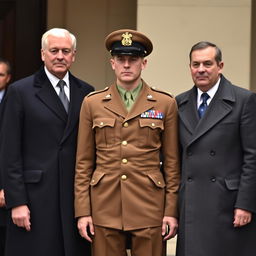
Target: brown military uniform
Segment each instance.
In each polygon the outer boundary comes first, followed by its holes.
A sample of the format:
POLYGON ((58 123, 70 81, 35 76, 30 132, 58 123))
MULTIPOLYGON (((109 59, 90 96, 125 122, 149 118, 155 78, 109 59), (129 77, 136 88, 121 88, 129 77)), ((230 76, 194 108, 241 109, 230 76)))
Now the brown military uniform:
POLYGON ((165 246, 162 235, 163 216, 177 217, 177 194, 180 178, 178 162, 177 109, 175 101, 169 94, 152 89, 143 82, 142 88, 136 85, 141 79, 135 76, 145 67, 146 62, 143 58, 152 52, 153 45, 149 38, 138 31, 123 29, 112 32, 106 37, 105 46, 112 56, 111 62, 112 68, 115 72, 119 85, 124 93, 123 101, 115 84, 99 92, 89 95, 84 101, 81 109, 78 141, 75 183, 75 213, 76 217, 85 216, 92 216, 95 233, 93 237, 92 250, 94 256, 124 256, 127 242, 131 247, 132 255, 147 256, 156 256, 165 255, 165 246), (135 94, 133 100, 129 96, 131 90, 135 94), (134 92, 135 88, 140 89, 139 95, 134 92), (161 159, 162 155, 164 168, 160 164, 161 159))
POLYGON ((148 227, 161 226, 163 215, 177 217, 177 194, 179 183, 178 150, 177 135, 177 112, 175 100, 169 95, 153 90, 144 83, 141 91, 131 111, 128 113, 119 95, 115 85, 100 92, 93 93, 85 98, 81 109, 77 156, 77 162, 75 182, 75 217, 92 215, 94 224, 101 226, 123 230, 133 230, 148 227), (164 166, 162 173, 160 169, 160 150, 164 157, 164 166))

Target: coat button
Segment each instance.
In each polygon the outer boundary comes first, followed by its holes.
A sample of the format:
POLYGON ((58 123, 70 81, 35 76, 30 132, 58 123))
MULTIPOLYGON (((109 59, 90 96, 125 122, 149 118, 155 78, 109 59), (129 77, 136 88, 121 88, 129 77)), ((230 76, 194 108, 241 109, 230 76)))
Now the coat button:
POLYGON ((214 178, 213 176, 211 179, 212 182, 215 182, 216 180, 215 176, 214 178))
POLYGON ((128 122, 126 122, 123 124, 123 128, 124 126, 125 128, 129 126, 128 122))
POLYGON ((211 156, 213 156, 217 153, 213 150, 211 150, 210 153, 211 156))
POLYGON ((160 185, 162 184, 161 181, 158 181, 157 184, 160 185))
POLYGON ((125 164, 129 163, 128 162, 128 160, 124 158, 123 160, 122 158, 122 163, 125 164))
POLYGON ((190 177, 187 178, 188 182, 192 182, 192 178, 190 177))
POLYGON ((121 178, 122 180, 126 180, 127 178, 127 176, 126 175, 122 175, 121 178))
POLYGON ((100 126, 101 126, 105 123, 102 122, 100 122, 100 126))
POLYGON ((188 151, 187 154, 187 156, 192 156, 192 152, 190 151, 188 151))
POLYGON ((155 123, 150 124, 153 126, 151 127, 155 127, 155 123))
POLYGON ((128 144, 127 141, 122 141, 122 145, 125 146, 128 144))

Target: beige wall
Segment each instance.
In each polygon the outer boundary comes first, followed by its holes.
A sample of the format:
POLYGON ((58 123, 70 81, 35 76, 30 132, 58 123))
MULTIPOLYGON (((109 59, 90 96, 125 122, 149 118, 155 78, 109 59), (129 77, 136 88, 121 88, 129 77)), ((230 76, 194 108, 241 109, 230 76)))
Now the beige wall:
POLYGON ((80 78, 92 84, 96 89, 100 89, 104 88, 112 82, 114 78, 109 63, 110 56, 106 50, 104 44, 104 39, 107 34, 117 29, 126 28, 136 28, 136 14, 137 4, 136 0, 131 0, 127 1, 123 0, 95 0, 91 1, 83 0, 48 0, 48 28, 57 27, 62 27, 66 28, 76 35, 78 42, 76 60, 72 67, 71 71, 80 78))
POLYGON ((246 88, 249 88, 250 74, 250 34, 251 0, 148 0, 138 0, 138 8, 137 25, 138 29, 146 33, 152 40, 154 44, 154 51, 149 58, 149 64, 143 76, 150 84, 168 91, 176 95, 179 93, 192 87, 192 81, 190 77, 188 65, 189 63, 188 54, 192 45, 197 42, 202 40, 206 40, 214 42, 222 49, 225 66, 223 74, 233 82, 246 88))
POLYGON ((249 89, 250 77, 250 38, 251 0, 136 0, 96 0, 92 1, 80 0, 48 0, 48 28, 55 27, 65 27, 75 34, 78 39, 77 59, 72 68, 72 72, 79 77, 91 83, 98 89, 103 88, 114 80, 113 73, 109 65, 109 56, 104 47, 104 38, 111 31, 121 28, 136 28, 136 21, 138 29, 148 35, 154 43, 154 51, 148 58, 148 65, 142 77, 150 84, 168 91, 176 95, 192 86, 188 65, 188 54, 192 45, 198 41, 205 40, 214 42, 223 50, 223 59, 225 64, 224 73, 230 81, 249 89))

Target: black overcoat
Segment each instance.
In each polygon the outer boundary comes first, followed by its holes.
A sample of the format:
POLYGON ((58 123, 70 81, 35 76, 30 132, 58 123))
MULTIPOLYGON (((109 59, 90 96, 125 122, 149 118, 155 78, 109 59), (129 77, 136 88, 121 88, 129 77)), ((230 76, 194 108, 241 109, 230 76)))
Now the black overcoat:
POLYGON ((81 239, 76 227, 76 222, 74 216, 74 206, 73 189, 78 123, 81 102, 86 94, 94 90, 91 86, 70 74, 70 98, 69 115, 65 111, 63 105, 46 75, 42 67, 37 73, 11 84, 8 89, 3 125, 3 143, 2 147, 4 179, 4 185, 7 205, 9 209, 16 206, 27 204, 31 213, 31 231, 27 232, 24 228, 20 228, 13 224, 10 217, 7 227, 7 239, 6 256, 22 255, 31 256, 81 256, 89 255, 89 249, 85 240, 81 239))
POLYGON ((180 139, 182 159, 182 180, 179 195, 180 200, 179 204, 180 214, 179 229, 177 251, 177 256, 247 256, 254 255, 256 251, 256 162, 256 95, 252 92, 233 85, 222 76, 219 87, 204 116, 200 121, 197 114, 197 91, 196 87, 178 96, 180 139), (240 208, 253 212, 253 222, 243 227, 237 228, 233 227, 234 208, 240 208))
MULTIPOLYGON (((5 104, 5 99, 6 91, 5 91, 1 102, 0 103, 0 146, 1 144, 1 131, 3 115, 5 104)), ((7 212, 5 207, 1 207, 0 210, 0 225, 1 227, 5 227, 6 225, 6 214, 7 212)), ((3 189, 3 180, 1 168, 1 163, 0 165, 0 190, 3 189)), ((1 162, 1 155, 0 157, 0 164, 1 162)))

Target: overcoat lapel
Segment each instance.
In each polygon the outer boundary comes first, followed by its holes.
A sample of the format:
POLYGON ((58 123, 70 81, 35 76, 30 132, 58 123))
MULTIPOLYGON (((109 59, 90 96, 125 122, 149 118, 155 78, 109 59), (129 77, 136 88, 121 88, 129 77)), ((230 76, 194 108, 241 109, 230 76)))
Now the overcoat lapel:
POLYGON ((189 91, 187 95, 179 104, 179 116, 180 120, 184 123, 185 126, 191 134, 193 134, 195 130, 197 125, 198 125, 199 119, 197 111, 197 92, 195 87, 189 91))
POLYGON ((78 122, 80 112, 81 104, 85 96, 84 92, 82 90, 81 85, 77 83, 75 78, 70 74, 70 103, 68 117, 67 125, 61 142, 63 143, 63 142, 69 135, 76 126, 78 122))
POLYGON ((67 121, 67 114, 59 98, 47 77, 43 68, 41 68, 35 75, 35 77, 34 86, 39 88, 40 89, 36 92, 36 96, 54 113, 57 117, 61 119, 65 122, 67 121))
POLYGON ((218 90, 215 95, 208 108, 207 111, 196 127, 193 135, 188 145, 192 144, 195 141, 203 135, 230 113, 232 110, 232 105, 231 103, 235 102, 235 97, 232 89, 229 82, 222 76, 220 85, 219 86, 218 90))

